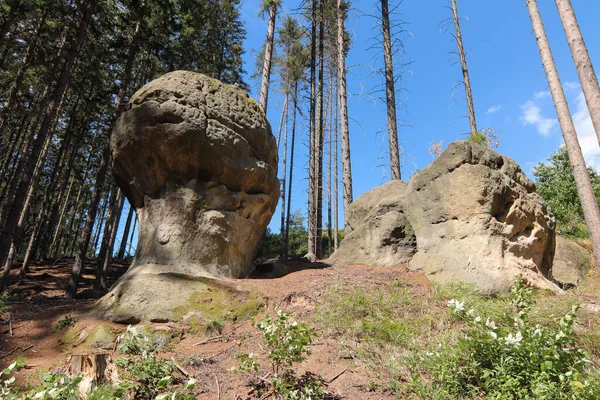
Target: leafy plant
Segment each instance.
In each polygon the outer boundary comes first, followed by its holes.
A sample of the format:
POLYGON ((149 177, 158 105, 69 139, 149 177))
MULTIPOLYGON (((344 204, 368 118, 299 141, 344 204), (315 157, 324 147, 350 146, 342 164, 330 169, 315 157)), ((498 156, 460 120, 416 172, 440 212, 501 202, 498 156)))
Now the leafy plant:
POLYGON ((159 359, 154 352, 158 349, 156 338, 143 330, 128 326, 127 330, 119 339, 122 343, 119 348, 123 353, 140 357, 122 358, 115 359, 116 364, 123 372, 120 376, 123 380, 120 388, 131 393, 133 398, 146 399, 146 398, 161 399, 183 400, 194 399, 189 392, 195 388, 196 379, 190 379, 184 383, 183 389, 172 391, 172 386, 178 383, 174 376, 176 368, 172 362, 159 359))
MULTIPOLYGON (((262 395, 266 392, 272 392, 276 399, 325 399, 328 395, 325 389, 325 381, 321 376, 307 372, 300 377, 296 376, 291 368, 296 363, 304 361, 311 352, 309 347, 316 335, 315 331, 307 327, 305 323, 292 322, 288 319, 292 314, 280 311, 273 317, 267 314, 264 320, 258 323, 253 320, 253 326, 257 327, 262 333, 262 339, 266 349, 266 355, 271 365, 271 380, 260 379, 254 385, 255 393, 262 395)), ((240 362, 240 370, 256 374, 260 369, 260 365, 254 354, 238 353, 237 358, 240 362)))
POLYGON ((72 326, 79 320, 75 317, 70 315, 67 315, 60 319, 57 324, 53 327, 53 331, 55 332, 70 326, 72 326))
MULTIPOLYGON (((556 218, 558 229, 566 236, 585 238, 589 237, 583 214, 583 211, 573 176, 573 171, 565 148, 562 147, 550 156, 547 163, 540 163, 534 167, 533 173, 536 179, 537 192, 549 205, 556 218)), ((590 178, 596 199, 600 201, 600 176, 593 168, 588 168, 590 178)))
POLYGON ((484 396, 496 399, 514 398, 521 399, 600 399, 600 388, 597 378, 590 373, 588 355, 579 347, 573 327, 578 306, 573 306, 572 310, 548 326, 532 323, 528 317, 534 300, 531 289, 519 277, 512 288, 513 312, 498 320, 480 315, 463 301, 452 299, 447 303, 452 313, 457 319, 467 324, 457 346, 437 349, 427 353, 423 360, 427 362, 434 377, 434 386, 451 396, 472 398, 484 396))

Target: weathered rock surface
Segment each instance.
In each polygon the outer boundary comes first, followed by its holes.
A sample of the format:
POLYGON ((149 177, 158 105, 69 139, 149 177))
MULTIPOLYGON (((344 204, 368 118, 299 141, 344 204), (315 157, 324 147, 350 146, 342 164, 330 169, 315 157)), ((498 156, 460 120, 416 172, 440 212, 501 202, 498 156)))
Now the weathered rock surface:
POLYGON ((576 287, 585 280, 585 277, 590 268, 591 263, 592 253, 576 243, 563 238, 559 236, 556 241, 556 250, 552 267, 551 278, 564 288, 569 288, 576 287))
POLYGON ((136 209, 139 225, 139 236, 135 259, 127 272, 100 304, 112 319, 165 319, 177 298, 195 290, 205 290, 196 278, 237 278, 247 276, 251 271, 256 249, 275 209, 279 195, 279 182, 277 176, 277 147, 269 123, 257 103, 241 90, 198 73, 177 71, 165 75, 145 85, 131 99, 128 110, 117 120, 111 142, 114 175, 118 185, 136 209))
POLYGON ((547 205, 535 192, 535 187, 513 160, 481 146, 468 142, 456 142, 449 145, 446 151, 431 164, 411 178, 409 183, 391 182, 375 189, 358 198, 351 206, 349 222, 353 230, 329 261, 346 264, 362 263, 382 266, 406 262, 411 270, 423 271, 433 281, 443 283, 453 281, 475 285, 482 293, 493 294, 507 291, 517 275, 522 275, 530 284, 555 291, 560 290, 548 280, 555 247, 555 221, 547 205))

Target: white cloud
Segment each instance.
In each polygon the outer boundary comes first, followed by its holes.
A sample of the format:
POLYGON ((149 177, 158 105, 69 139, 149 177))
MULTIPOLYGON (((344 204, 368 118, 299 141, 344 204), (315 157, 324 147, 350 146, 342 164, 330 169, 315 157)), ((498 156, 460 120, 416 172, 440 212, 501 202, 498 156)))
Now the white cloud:
POLYGON ((486 111, 486 114, 491 114, 496 112, 500 110, 503 107, 500 105, 496 105, 491 107, 486 111))
MULTIPOLYGON (((521 108, 523 112, 520 118, 524 125, 534 125, 538 133, 544 136, 548 136, 553 127, 559 122, 553 118, 546 118, 541 115, 541 109, 534 101, 530 100, 525 103, 521 108)), ((537 92, 536 95, 537 98, 537 92)))
POLYGON ((542 99, 548 97, 550 97, 551 94, 550 91, 540 91, 535 93, 534 96, 537 99, 542 99))
POLYGON ((580 146, 587 164, 600 172, 600 148, 598 141, 587 107, 583 93, 580 91, 576 99, 575 111, 572 117, 579 140, 580 146))
POLYGON ((580 91, 581 89, 579 83, 572 81, 568 81, 563 84, 563 88, 564 88, 566 92, 573 92, 580 91))

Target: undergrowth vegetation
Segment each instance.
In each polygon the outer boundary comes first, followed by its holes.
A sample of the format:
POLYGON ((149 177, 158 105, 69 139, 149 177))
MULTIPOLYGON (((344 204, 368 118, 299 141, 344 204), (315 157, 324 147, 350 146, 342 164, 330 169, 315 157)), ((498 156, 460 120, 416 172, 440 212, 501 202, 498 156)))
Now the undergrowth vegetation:
POLYGON ((597 335, 576 325, 579 307, 574 296, 551 297, 543 292, 534 292, 518 279, 512 288, 510 297, 483 297, 470 288, 460 285, 419 291, 403 282, 384 284, 375 289, 371 286, 333 286, 316 309, 315 321, 325 334, 336 339, 347 353, 347 357, 365 365, 373 376, 364 389, 370 391, 381 389, 391 392, 398 398, 449 399, 600 399, 599 375, 587 352, 597 335))
MULTIPOLYGON (((304 361, 311 352, 310 346, 316 336, 316 332, 305 324, 289 320, 291 314, 279 310, 275 316, 266 315, 262 321, 257 323, 253 320, 253 325, 260 330, 267 358, 270 363, 270 370, 266 376, 261 378, 257 375, 261 370, 261 365, 255 355, 251 353, 239 352, 236 358, 240 361, 239 370, 252 374, 255 378, 252 393, 262 399, 272 395, 275 399, 306 400, 331 399, 335 398, 327 393, 325 381, 321 376, 308 371, 298 377, 292 367, 296 364, 304 361)), ((242 341, 238 347, 242 348, 242 341)))
POLYGON ((22 388, 15 386, 15 372, 25 364, 22 357, 0 372, 0 379, 3 383, 0 387, 0 400, 77 400, 81 399, 94 400, 133 399, 176 400, 192 400, 196 398, 192 394, 195 387, 196 379, 184 377, 178 371, 174 362, 161 359, 156 353, 167 346, 163 335, 157 335, 130 326, 119 339, 121 344, 119 348, 125 356, 114 360, 117 366, 120 383, 114 386, 106 384, 96 386, 85 396, 81 395, 78 389, 78 384, 83 380, 81 375, 70 376, 63 373, 55 373, 47 371, 40 372, 37 380, 37 384, 22 388))

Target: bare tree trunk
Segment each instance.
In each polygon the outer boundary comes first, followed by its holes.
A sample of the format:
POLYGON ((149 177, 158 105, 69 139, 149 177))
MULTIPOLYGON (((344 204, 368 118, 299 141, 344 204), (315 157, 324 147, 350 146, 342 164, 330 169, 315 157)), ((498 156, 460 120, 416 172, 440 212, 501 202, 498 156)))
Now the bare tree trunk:
POLYGON ((280 122, 280 132, 284 122, 285 124, 283 130, 284 131, 283 154, 283 163, 281 185, 281 214, 280 237, 280 261, 286 261, 285 246, 285 217, 286 195, 287 158, 288 120, 287 113, 288 115, 288 94, 287 91, 282 112, 282 118, 280 122), (284 115, 285 117, 285 123, 284 120, 284 115))
POLYGON ((131 235, 129 240, 128 249, 127 251, 128 255, 132 255, 131 251, 131 247, 133 243, 133 239, 135 232, 137 224, 137 215, 136 215, 133 222, 133 226, 131 231, 131 235))
POLYGON ((339 165, 338 153, 339 147, 338 141, 339 133, 339 87, 334 87, 334 98, 335 102, 334 113, 334 175, 333 179, 334 181, 334 201, 333 199, 334 207, 334 251, 337 251, 339 243, 339 175, 338 177, 339 165))
POLYGON ((316 110, 316 61, 317 21, 317 0, 312 0, 311 25, 311 41, 310 76, 310 97, 309 116, 310 120, 309 124, 310 128, 309 153, 309 182, 308 205, 308 230, 307 234, 308 244, 308 253, 309 257, 314 256, 316 252, 316 208, 315 204, 316 194, 316 181, 317 177, 316 164, 316 128, 315 124, 316 110))
POLYGON ((391 174, 392 180, 401 180, 400 160, 399 153, 396 109, 395 90, 395 84, 393 62, 393 51, 391 37, 389 15, 388 0, 381 0, 383 44, 384 48, 386 91, 387 115, 390 164, 391 174))
POLYGON ((338 30, 337 35, 338 69, 340 111, 340 115, 342 154, 342 177, 343 195, 345 235, 347 235, 351 232, 351 228, 348 223, 349 211, 349 207, 353 200, 352 180, 349 129, 346 82, 345 47, 344 36, 345 26, 344 28, 345 18, 344 2, 341 0, 337 0, 337 24, 338 30))
POLYGON ((333 240, 332 233, 332 154, 332 147, 333 143, 332 139, 333 119, 333 90, 334 82, 333 67, 330 70, 328 97, 326 114, 327 114, 328 119, 328 175, 327 180, 328 184, 327 197, 327 210, 328 222, 327 226, 328 244, 328 255, 330 256, 332 253, 333 240))
POLYGON ((264 62, 262 72, 262 78, 260 96, 260 106, 266 115, 267 112, 268 95, 269 89, 270 77, 274 40, 277 10, 277 1, 272 1, 269 8, 269 20, 267 36, 265 46, 264 62))
POLYGON ((554 61, 536 1, 532 0, 526 0, 529 13, 546 76, 554 102, 570 162, 573 169, 573 175, 579 195, 592 244, 596 260, 600 260, 600 210, 590 180, 588 172, 578 140, 567 102, 554 61))
POLYGON ((103 291, 108 289, 107 283, 108 271, 110 263, 112 259, 114 245, 124 201, 124 195, 119 189, 116 201, 112 210, 113 214, 110 225, 105 228, 106 229, 110 228, 110 233, 105 254, 101 259, 102 263, 97 265, 100 267, 96 278, 96 286, 103 291))
POLYGON ((291 212, 292 189, 293 175, 294 156, 295 146, 295 140, 296 124, 297 110, 298 82, 295 82, 293 96, 292 100, 293 102, 292 133, 291 135, 290 158, 290 167, 288 188, 288 192, 287 196, 289 200, 288 200, 286 216, 285 241, 285 250, 284 248, 285 259, 287 260, 289 256, 289 232, 291 212))
POLYGON ((124 257, 127 245, 127 240, 128 238, 134 211, 133 206, 130 205, 128 214, 122 238, 120 245, 119 251, 117 255, 118 259, 124 259, 124 257))
POLYGON ((43 121, 33 146, 31 154, 27 160, 23 159, 22 162, 27 163, 16 194, 14 203, 5 205, 10 207, 5 225, 0 237, 0 260, 4 263, 11 244, 11 238, 14 234, 22 211, 24 206, 30 182, 34 181, 38 178, 34 174, 35 168, 47 138, 50 136, 50 132, 66 89, 71 78, 71 72, 79 53, 80 46, 86 39, 88 26, 95 7, 95 0, 89 0, 85 3, 84 12, 74 42, 68 52, 66 59, 49 104, 43 121))
POLYGON ((323 219, 323 161, 324 139, 324 0, 320 0, 319 5, 319 77, 317 93, 318 102, 317 107, 316 136, 316 170, 317 174, 316 181, 315 211, 316 215, 315 239, 315 254, 317 259, 323 259, 322 239, 323 219))
POLYGON ((570 48, 580 81, 589 112, 596 134, 600 144, 600 86, 580 29, 570 0, 555 0, 570 48))
POLYGON ((453 18, 455 30, 455 37, 457 44, 463 75, 463 81, 465 88, 466 97, 470 124, 471 135, 475 135, 477 132, 477 126, 475 116, 475 112, 470 80, 467 65, 466 56, 464 50, 457 6, 457 0, 451 0, 452 6, 453 18))

